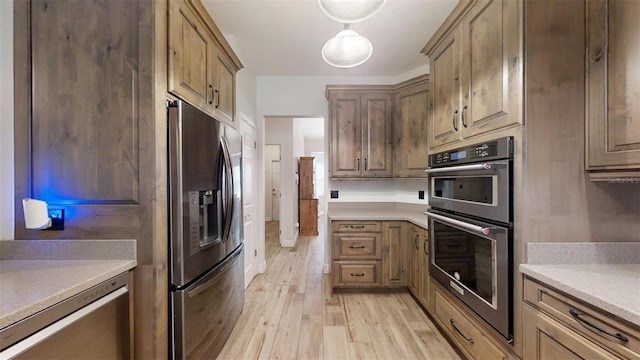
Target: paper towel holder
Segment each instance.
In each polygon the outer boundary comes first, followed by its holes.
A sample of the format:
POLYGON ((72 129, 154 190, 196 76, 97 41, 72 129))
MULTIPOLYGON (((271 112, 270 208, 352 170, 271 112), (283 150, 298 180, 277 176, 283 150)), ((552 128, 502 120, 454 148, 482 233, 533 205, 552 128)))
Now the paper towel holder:
POLYGON ((45 201, 29 198, 22 199, 25 226, 27 229, 42 230, 64 230, 64 209, 49 209, 48 205, 45 201))

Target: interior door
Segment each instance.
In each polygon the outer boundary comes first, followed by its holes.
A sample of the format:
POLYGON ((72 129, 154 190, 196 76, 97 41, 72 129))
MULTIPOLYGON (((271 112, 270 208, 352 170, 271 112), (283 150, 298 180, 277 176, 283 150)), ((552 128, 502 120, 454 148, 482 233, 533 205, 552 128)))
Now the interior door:
POLYGON ((257 245, 258 240, 255 220, 256 216, 255 211, 256 184, 254 180, 256 172, 254 159, 255 139, 256 130, 254 125, 248 122, 241 116, 242 121, 241 125, 242 129, 243 141, 243 212, 244 216, 243 220, 245 247, 245 261, 244 266, 245 274, 245 288, 257 273, 258 264, 257 259, 257 245))
POLYGON ((279 221, 280 217, 280 200, 281 196, 280 183, 280 160, 274 160, 271 164, 271 172, 272 180, 271 178, 272 188, 272 221, 279 221))

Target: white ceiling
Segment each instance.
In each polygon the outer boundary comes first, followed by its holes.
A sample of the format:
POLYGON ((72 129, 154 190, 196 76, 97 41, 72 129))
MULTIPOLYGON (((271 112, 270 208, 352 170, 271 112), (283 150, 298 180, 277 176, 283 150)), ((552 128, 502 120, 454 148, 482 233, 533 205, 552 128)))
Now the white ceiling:
POLYGON ((369 39, 374 47, 373 56, 365 63, 353 69, 336 69, 323 62, 320 52, 325 42, 343 29, 343 25, 331 19, 322 12, 317 0, 202 0, 214 21, 237 53, 244 66, 257 76, 396 76, 425 65, 428 59, 420 52, 432 35, 455 6, 459 0, 388 0, 386 5, 373 17, 360 23, 352 24, 350 28, 369 39))

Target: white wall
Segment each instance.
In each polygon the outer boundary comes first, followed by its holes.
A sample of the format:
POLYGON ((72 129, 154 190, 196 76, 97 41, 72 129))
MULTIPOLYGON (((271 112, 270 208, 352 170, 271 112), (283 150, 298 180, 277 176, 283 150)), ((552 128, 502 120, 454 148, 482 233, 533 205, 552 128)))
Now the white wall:
POLYGON ((0 1, 0 54, 0 85, 0 97, 2 101, 0 105, 0 156, 0 239, 14 239, 14 218, 15 214, 14 207, 14 132, 13 124, 14 120, 14 96, 13 73, 13 1, 0 1))
POLYGON ((296 232, 297 193, 289 190, 297 187, 295 180, 295 174, 297 170, 297 159, 294 155, 294 145, 292 137, 293 131, 293 121, 291 117, 267 117, 265 120, 265 142, 268 144, 281 144, 281 163, 280 168, 282 181, 281 182, 280 228, 282 232, 280 240, 282 246, 292 246, 295 244, 296 232))
POLYGON ((305 139, 305 156, 312 156, 310 152, 323 152, 325 151, 324 146, 324 139, 305 139))
POLYGON ((279 219, 274 218, 272 212, 272 191, 273 187, 272 180, 272 173, 271 169, 272 165, 272 161, 276 160, 280 160, 280 145, 271 145, 267 144, 264 148, 264 159, 265 179, 264 184, 265 198, 264 196, 265 204, 265 221, 278 221, 279 219))

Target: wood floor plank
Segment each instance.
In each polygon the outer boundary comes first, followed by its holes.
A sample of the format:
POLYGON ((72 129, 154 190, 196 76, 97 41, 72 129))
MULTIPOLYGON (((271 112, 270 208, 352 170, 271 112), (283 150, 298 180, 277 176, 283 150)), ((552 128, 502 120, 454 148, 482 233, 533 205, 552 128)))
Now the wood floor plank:
POLYGON ((296 269, 297 260, 299 253, 293 251, 289 251, 286 255, 286 258, 281 270, 277 278, 276 283, 283 285, 289 285, 291 284, 294 272, 296 269))
POLYGON ((343 294, 345 316, 346 320, 347 335, 350 342, 355 342, 370 343, 371 339, 364 317, 362 309, 358 300, 358 294, 343 294))
POLYGON ((271 352, 284 307, 289 299, 288 294, 288 286, 276 285, 271 293, 264 310, 255 329, 243 358, 247 359, 268 358, 271 352))
POLYGON ((377 300, 381 308, 386 310, 382 315, 386 320, 398 346, 403 355, 403 358, 425 358, 427 352, 422 343, 414 333, 414 331, 410 326, 401 313, 401 311, 405 310, 394 305, 398 304, 394 297, 378 297, 377 300))
POLYGON ((276 336, 270 358, 285 359, 295 359, 297 356, 298 343, 299 339, 303 305, 304 301, 304 294, 293 293, 291 292, 287 295, 291 300, 287 302, 287 306, 283 309, 283 314, 276 332, 276 336))
POLYGON ((232 332, 229 338, 236 340, 228 342, 222 350, 218 357, 220 359, 241 359, 243 356, 252 337, 247 334, 253 334, 257 323, 259 322, 265 308, 268 299, 271 293, 259 291, 254 293, 245 306, 242 314, 232 332))
POLYGON ((297 359, 323 359, 323 323, 322 314, 305 315, 303 314, 301 319, 300 334, 298 342, 297 359))
POLYGON ((360 297, 359 299, 367 327, 371 337, 376 354, 379 359, 398 359, 402 357, 402 354, 395 341, 395 339, 386 321, 382 315, 384 311, 381 309, 376 301, 376 295, 366 294, 360 297))
POLYGON ((300 252, 296 259, 296 263, 293 269, 293 275, 291 280, 291 284, 290 291, 298 293, 305 293, 308 275, 309 265, 309 255, 303 255, 300 252))
POLYGON ((324 359, 338 360, 341 359, 350 359, 349 347, 348 344, 345 327, 343 326, 323 326, 323 351, 324 359))
POLYGON ((349 347, 350 358, 353 360, 364 360, 377 359, 377 357, 372 343, 350 342, 349 347))

